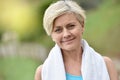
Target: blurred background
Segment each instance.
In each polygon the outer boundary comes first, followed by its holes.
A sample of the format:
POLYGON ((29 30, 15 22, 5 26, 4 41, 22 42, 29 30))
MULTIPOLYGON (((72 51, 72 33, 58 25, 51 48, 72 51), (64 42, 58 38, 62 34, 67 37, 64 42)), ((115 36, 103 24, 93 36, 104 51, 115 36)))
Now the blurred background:
MULTIPOLYGON (((43 28, 42 21, 43 15, 46 8, 52 3, 58 0, 0 0, 0 80, 34 80, 34 76, 36 68, 45 60, 48 54, 50 49, 54 46, 54 44, 51 39, 45 32, 43 28)), ((87 20, 86 18, 85 27, 85 31, 83 35, 83 36, 95 50, 99 52, 101 55, 111 57, 115 64, 116 69, 118 70, 119 75, 120 77, 120 0, 74 0, 86 10, 87 20)))

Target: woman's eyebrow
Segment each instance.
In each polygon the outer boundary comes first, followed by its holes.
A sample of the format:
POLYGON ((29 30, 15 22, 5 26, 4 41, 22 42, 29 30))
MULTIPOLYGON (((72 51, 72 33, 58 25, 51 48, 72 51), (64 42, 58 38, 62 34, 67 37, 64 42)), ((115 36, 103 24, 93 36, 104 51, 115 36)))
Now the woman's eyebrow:
POLYGON ((75 24, 75 22, 71 22, 66 25, 66 26, 75 24))
POLYGON ((57 29, 61 28, 61 26, 56 26, 52 29, 57 29))

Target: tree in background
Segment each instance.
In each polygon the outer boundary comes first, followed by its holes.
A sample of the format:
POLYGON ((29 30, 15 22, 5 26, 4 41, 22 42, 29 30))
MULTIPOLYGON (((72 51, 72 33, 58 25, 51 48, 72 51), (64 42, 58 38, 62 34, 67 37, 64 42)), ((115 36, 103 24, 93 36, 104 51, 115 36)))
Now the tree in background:
POLYGON ((53 2, 55 0, 21 0, 23 1, 19 0, 14 0, 16 1, 10 0, 12 1, 8 0, 2 0, 4 1, 0 1, 0 4, 3 4, 1 5, 0 6, 0 24, 1 22, 0 26, 3 26, 3 28, 0 27, 0 35, 1 35, 6 31, 12 31, 18 33, 21 41, 34 41, 39 40, 40 37, 40 41, 45 36, 45 32, 43 28, 42 21, 43 16, 44 12, 44 11, 49 5, 49 4, 53 2))
POLYGON ((103 1, 101 0, 76 0, 79 4, 80 5, 86 10, 91 10, 89 9, 97 8, 97 6, 103 1))

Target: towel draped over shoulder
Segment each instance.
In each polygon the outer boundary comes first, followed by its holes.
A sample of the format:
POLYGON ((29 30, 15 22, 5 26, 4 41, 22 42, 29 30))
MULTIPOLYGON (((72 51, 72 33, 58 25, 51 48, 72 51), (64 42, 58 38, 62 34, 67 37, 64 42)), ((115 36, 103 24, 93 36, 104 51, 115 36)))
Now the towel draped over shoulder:
MULTIPOLYGON (((106 65, 104 60, 103 57, 92 48, 89 46, 86 40, 82 39, 81 42, 83 50, 82 59, 82 64, 81 69, 83 80, 110 80, 106 65)), ((56 44, 51 50, 48 56, 48 57, 43 64, 42 71, 41 76, 42 74, 42 80, 66 80, 66 73, 65 71, 63 59, 60 47, 56 44)))

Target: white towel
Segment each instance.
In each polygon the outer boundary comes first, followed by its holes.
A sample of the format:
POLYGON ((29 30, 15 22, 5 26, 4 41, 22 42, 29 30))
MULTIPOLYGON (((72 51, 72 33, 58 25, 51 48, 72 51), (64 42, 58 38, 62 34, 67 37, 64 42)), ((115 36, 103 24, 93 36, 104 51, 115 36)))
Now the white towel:
MULTIPOLYGON (((88 44, 85 40, 83 40, 81 41, 83 49, 82 61, 82 65, 81 69, 83 80, 110 80, 109 75, 107 70, 106 65, 102 56, 93 50, 88 44)), ((42 72, 42 80, 66 80, 66 74, 65 70, 62 56, 61 51, 58 45, 56 44, 50 52, 48 57, 44 63, 43 65, 42 72)))

